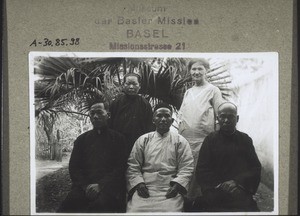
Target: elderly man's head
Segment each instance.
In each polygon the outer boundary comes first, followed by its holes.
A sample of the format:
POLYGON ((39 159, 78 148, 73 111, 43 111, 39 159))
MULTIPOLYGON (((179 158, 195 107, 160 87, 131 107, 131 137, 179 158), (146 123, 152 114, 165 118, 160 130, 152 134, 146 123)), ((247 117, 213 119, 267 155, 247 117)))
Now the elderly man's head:
POLYGON ((220 126, 220 130, 221 130, 228 133, 234 132, 235 130, 236 125, 239 119, 239 117, 237 114, 237 106, 234 104, 230 102, 223 102, 218 108, 218 118, 217 116, 220 126))
POLYGON ((154 109, 153 119, 153 123, 155 124, 157 132, 158 132, 161 134, 168 132, 172 124, 174 119, 172 117, 172 107, 169 105, 165 103, 159 103, 154 109))
POLYGON ((92 105, 89 112, 89 116, 92 124, 93 124, 94 128, 99 129, 100 129, 107 126, 107 121, 109 118, 109 114, 107 110, 108 109, 108 105, 104 102, 100 102, 92 105))

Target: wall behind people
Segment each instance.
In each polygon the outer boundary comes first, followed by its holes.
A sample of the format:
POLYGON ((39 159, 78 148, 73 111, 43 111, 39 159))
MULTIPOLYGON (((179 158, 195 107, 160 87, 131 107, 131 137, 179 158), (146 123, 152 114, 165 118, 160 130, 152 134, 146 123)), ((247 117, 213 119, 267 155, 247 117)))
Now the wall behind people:
POLYGON ((252 139, 258 156, 262 165, 262 178, 261 182, 263 183, 273 190, 274 182, 273 174, 274 176, 273 152, 276 145, 274 138, 279 135, 275 133, 277 121, 276 113, 277 107, 274 106, 276 95, 276 79, 277 73, 272 69, 275 66, 268 60, 249 59, 239 60, 231 60, 231 69, 230 69, 233 80, 233 84, 237 93, 237 97, 232 99, 238 104, 238 111, 240 119, 237 125, 238 130, 246 132, 252 139))

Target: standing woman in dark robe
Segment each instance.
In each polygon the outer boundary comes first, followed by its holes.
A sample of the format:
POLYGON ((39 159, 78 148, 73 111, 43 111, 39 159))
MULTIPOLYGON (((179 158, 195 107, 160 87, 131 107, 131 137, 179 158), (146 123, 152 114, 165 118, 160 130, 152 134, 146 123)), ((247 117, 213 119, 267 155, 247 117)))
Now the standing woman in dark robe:
POLYGON ((111 128, 121 133, 125 136, 126 140, 127 155, 128 157, 132 149, 134 143, 138 137, 144 134, 153 130, 153 126, 152 119, 153 114, 151 106, 149 102, 144 98, 138 94, 140 87, 141 79, 139 75, 134 73, 129 73, 124 76, 124 94, 118 96, 112 103, 110 107, 111 119, 111 128))

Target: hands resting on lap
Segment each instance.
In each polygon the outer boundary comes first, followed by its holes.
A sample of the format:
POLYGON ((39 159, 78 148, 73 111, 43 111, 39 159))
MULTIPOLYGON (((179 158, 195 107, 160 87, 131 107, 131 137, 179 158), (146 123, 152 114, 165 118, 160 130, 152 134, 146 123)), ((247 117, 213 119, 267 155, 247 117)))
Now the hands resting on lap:
POLYGON ((91 200, 95 200, 98 196, 101 191, 101 186, 100 188, 99 184, 89 184, 85 189, 85 193, 88 199, 91 200))
POLYGON ((238 195, 242 193, 243 191, 242 187, 239 185, 233 180, 229 180, 229 181, 224 182, 215 187, 224 191, 225 192, 229 193, 233 195, 238 195))
MULTIPOLYGON (((180 191, 180 187, 183 187, 178 184, 179 183, 174 183, 168 190, 165 196, 166 196, 167 199, 175 197, 180 191)), ((139 196, 144 198, 148 198, 150 196, 149 193, 148 189, 145 184, 146 183, 141 183, 137 185, 136 189, 139 196)))

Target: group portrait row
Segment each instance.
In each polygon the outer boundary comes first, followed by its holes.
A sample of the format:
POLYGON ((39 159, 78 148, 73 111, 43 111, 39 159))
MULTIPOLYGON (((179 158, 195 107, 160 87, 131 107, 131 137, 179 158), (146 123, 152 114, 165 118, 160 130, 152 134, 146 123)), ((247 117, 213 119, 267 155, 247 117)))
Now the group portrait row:
POLYGON ((210 69, 210 64, 208 60, 201 58, 190 60, 187 65, 187 70, 192 80, 192 85, 184 92, 181 104, 176 108, 165 101, 160 101, 154 104, 139 93, 142 86, 139 71, 131 71, 123 75, 123 89, 110 104, 104 98, 95 100, 90 104, 88 115, 93 128, 78 136, 74 143, 69 163, 69 172, 72 183, 71 189, 56 211, 60 213, 95 213, 172 212, 256 212, 260 211, 253 196, 256 192, 260 183, 262 166, 255 149, 252 139, 247 133, 237 130, 237 125, 239 121, 239 108, 237 104, 223 97, 220 88, 210 83, 207 74, 210 69), (176 131, 173 126, 175 122, 174 117, 176 111, 176 131))
POLYGON ((248 212, 256 214, 275 211, 277 197, 278 117, 277 76, 278 70, 276 56, 269 53, 203 54, 147 54, 139 53, 134 56, 130 53, 115 56, 110 53, 37 53, 31 55, 30 59, 34 91, 33 108, 35 135, 33 150, 35 174, 32 197, 33 209, 37 212, 76 213, 166 213, 191 212, 203 214, 208 213, 248 212))

